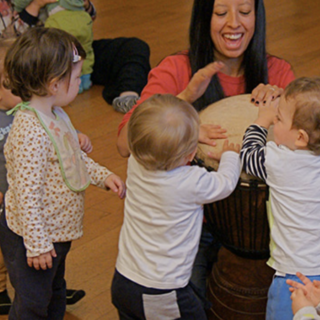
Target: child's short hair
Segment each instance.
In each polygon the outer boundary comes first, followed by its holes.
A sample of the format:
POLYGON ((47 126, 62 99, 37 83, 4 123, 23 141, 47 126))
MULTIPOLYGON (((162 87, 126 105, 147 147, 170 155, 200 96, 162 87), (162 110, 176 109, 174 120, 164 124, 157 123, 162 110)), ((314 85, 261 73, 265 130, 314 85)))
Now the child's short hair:
POLYGON ((77 39, 68 33, 60 29, 39 27, 35 27, 29 29, 19 37, 10 48, 7 53, 5 60, 5 77, 4 86, 12 91, 12 93, 20 97, 24 101, 29 101, 33 95, 44 96, 48 95, 48 86, 52 80, 61 80, 66 78, 70 79, 73 64, 80 60, 74 57, 85 59, 86 53, 77 39))
POLYGON ((293 117, 292 128, 301 129, 305 130, 309 137, 308 148, 316 154, 320 154, 320 77, 301 77, 291 82, 285 89, 284 94, 286 100, 290 99, 294 100, 295 110, 293 117))
POLYGON ((183 164, 187 156, 196 150, 199 133, 199 118, 197 113, 193 106, 186 102, 170 94, 164 95, 155 95, 148 99, 135 109, 129 121, 128 128, 128 143, 130 151, 137 161, 148 170, 162 170, 169 171, 183 164))

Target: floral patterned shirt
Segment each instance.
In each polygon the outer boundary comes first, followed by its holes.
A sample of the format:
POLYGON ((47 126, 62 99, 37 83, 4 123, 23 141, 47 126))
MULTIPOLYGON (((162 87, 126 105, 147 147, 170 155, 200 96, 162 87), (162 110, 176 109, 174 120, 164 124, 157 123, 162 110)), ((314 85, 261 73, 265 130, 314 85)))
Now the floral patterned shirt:
MULTIPOLYGON (((82 224, 84 209, 84 191, 80 192, 71 191, 65 183, 61 174, 57 155, 52 142, 36 116, 29 111, 18 111, 15 116, 13 124, 4 149, 7 165, 9 189, 6 194, 6 215, 8 226, 15 233, 23 237, 28 257, 33 257, 53 250, 53 242, 62 242, 74 240, 83 235, 82 224)), ((82 153, 92 184, 105 189, 104 181, 112 172, 96 163, 83 152, 82 153)))

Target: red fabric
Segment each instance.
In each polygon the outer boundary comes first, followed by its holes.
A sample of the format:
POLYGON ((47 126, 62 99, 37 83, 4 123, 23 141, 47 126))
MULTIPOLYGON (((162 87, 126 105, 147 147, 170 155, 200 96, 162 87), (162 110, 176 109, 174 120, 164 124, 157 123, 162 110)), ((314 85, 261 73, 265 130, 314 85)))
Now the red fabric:
MULTIPOLYGON (((144 101, 151 96, 158 93, 162 94, 169 93, 177 95, 185 89, 191 78, 191 68, 187 52, 175 55, 166 57, 159 65, 151 70, 148 77, 148 82, 141 94, 141 97, 138 102, 128 113, 124 115, 123 119, 118 128, 118 135, 129 119, 132 113, 135 108, 144 101)), ((285 88, 295 77, 290 64, 286 61, 273 56, 267 56, 268 61, 269 83, 272 85, 277 85, 278 87, 285 88)), ((231 77, 221 73, 217 73, 226 96, 232 96, 245 93, 245 81, 244 76, 238 77, 231 77)))

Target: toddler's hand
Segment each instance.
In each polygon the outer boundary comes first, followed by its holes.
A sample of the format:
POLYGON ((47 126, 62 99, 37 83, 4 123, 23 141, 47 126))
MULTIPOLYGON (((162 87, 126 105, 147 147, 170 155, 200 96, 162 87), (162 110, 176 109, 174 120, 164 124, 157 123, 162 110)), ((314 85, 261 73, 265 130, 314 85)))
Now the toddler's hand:
POLYGON ((225 134, 227 130, 226 129, 222 129, 221 126, 217 125, 206 124, 202 124, 201 126, 200 124, 199 137, 199 142, 202 143, 213 146, 217 145, 216 144, 216 142, 212 139, 223 139, 227 138, 226 134, 225 134))
POLYGON ((228 151, 233 151, 237 153, 240 153, 240 146, 239 144, 229 143, 229 142, 227 139, 224 143, 223 147, 222 148, 222 153, 228 151))
POLYGON ((82 133, 78 133, 78 137, 81 150, 87 153, 88 153, 92 152, 93 148, 92 144, 88 136, 82 133))
POLYGON ((33 267, 37 270, 41 270, 39 269, 45 270, 48 268, 52 268, 52 257, 57 257, 57 255, 54 248, 52 250, 46 253, 40 254, 39 256, 35 257, 27 257, 27 263, 29 267, 33 267))
POLYGON ((120 177, 114 174, 112 174, 108 176, 105 181, 105 185, 106 187, 111 189, 113 192, 117 193, 120 199, 123 199, 126 193, 126 190, 124 182, 122 181, 120 177))
POLYGON ((316 307, 320 302, 320 282, 316 280, 312 282, 305 276, 299 272, 297 272, 297 276, 302 282, 302 283, 292 280, 286 280, 286 283, 291 286, 289 289, 292 293, 293 292, 298 289, 301 289, 304 293, 308 300, 312 302, 313 306, 316 307))
POLYGON ((304 307, 311 306, 313 306, 313 304, 307 296, 306 296, 301 288, 294 290, 291 296, 292 304, 292 308, 293 314, 295 314, 301 309, 304 307))
POLYGON ((230 143, 230 145, 228 140, 225 140, 224 144, 223 145, 221 150, 217 152, 208 152, 208 155, 209 157, 218 161, 220 161, 222 154, 227 151, 233 151, 237 153, 240 153, 240 145, 238 144, 230 143))
POLYGON ((269 100, 263 105, 259 106, 258 117, 255 123, 267 129, 272 125, 277 114, 277 111, 280 99, 278 98, 274 100, 273 101, 269 100))

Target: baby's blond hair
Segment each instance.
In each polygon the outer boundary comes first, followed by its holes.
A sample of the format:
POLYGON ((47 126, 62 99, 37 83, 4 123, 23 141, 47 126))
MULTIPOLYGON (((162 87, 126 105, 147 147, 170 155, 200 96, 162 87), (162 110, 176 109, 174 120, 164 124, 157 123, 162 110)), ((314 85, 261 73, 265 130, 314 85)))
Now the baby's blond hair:
POLYGON ((199 132, 199 119, 198 114, 192 105, 170 94, 164 95, 155 95, 145 101, 135 109, 129 121, 128 128, 128 142, 130 151, 137 161, 147 169, 152 171, 159 170, 169 171, 181 165, 185 164, 187 157, 193 153, 197 147, 199 132))
POLYGON ((291 82, 286 88, 284 92, 284 96, 287 101, 292 100, 295 108, 294 116, 293 114, 292 128, 299 129, 303 129, 309 135, 308 148, 316 154, 320 154, 320 77, 301 77, 291 82))

